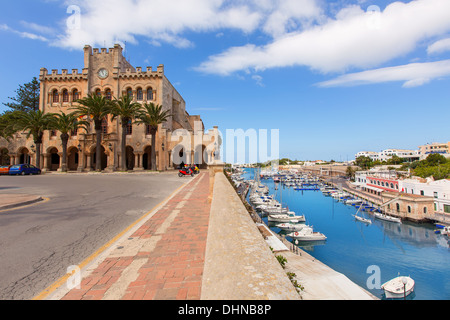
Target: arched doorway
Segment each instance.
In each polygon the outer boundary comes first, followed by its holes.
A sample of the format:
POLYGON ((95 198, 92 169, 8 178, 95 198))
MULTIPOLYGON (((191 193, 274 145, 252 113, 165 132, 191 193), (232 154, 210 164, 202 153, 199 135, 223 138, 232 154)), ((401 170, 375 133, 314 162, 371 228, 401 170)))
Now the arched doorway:
POLYGON ((126 149, 126 166, 127 170, 133 170, 135 165, 135 159, 134 150, 131 146, 127 146, 126 149))
MULTIPOLYGON (((100 157, 101 165, 101 170, 104 170, 107 166, 107 156, 105 150, 106 149, 102 146, 100 147, 101 151, 101 159, 100 157)), ((91 151, 92 153, 92 167, 95 171, 96 167, 97 160, 96 157, 96 148, 95 145, 91 151)))
POLYGON ((0 151, 0 165, 10 165, 10 158, 8 149, 4 148, 3 147, 0 151))
POLYGON ((144 150, 143 159, 143 166, 144 170, 150 170, 151 168, 151 146, 147 146, 144 150))
POLYGON ((74 147, 72 147, 68 149, 68 155, 67 166, 68 170, 73 171, 78 169, 79 163, 79 152, 78 148, 74 147))
POLYGON ((207 154, 205 154, 206 146, 202 145, 198 145, 195 149, 194 156, 194 164, 198 165, 200 169, 206 169, 207 167, 207 159, 204 157, 207 157, 207 154))
POLYGON ((19 153, 20 154, 19 159, 19 164, 31 164, 31 156, 28 154, 30 153, 28 149, 23 147, 19 153))
POLYGON ((50 157, 49 168, 50 171, 56 171, 59 169, 60 163, 60 157, 58 153, 58 149, 54 147, 55 148, 51 148, 48 152, 50 157))
POLYGON ((187 158, 185 150, 182 145, 177 145, 172 151, 172 161, 174 168, 177 168, 181 166, 179 165, 189 164, 189 162, 187 162, 187 158))

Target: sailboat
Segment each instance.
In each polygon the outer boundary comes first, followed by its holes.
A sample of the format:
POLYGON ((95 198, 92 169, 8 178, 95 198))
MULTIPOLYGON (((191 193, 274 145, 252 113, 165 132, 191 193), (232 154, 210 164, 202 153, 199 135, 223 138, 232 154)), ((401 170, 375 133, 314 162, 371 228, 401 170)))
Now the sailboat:
POLYGON ((358 216, 358 212, 360 211, 361 207, 359 207, 355 215, 352 215, 356 218, 355 219, 359 221, 367 224, 371 224, 373 222, 369 219, 367 219, 361 216, 358 216))

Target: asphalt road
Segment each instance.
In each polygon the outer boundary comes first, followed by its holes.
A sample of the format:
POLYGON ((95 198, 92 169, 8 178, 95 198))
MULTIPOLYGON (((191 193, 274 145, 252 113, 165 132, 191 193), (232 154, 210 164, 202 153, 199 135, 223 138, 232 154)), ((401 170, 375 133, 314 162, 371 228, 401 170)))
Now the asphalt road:
POLYGON ((165 199, 184 183, 188 181, 189 177, 179 178, 174 172, 154 174, 143 173, 101 174, 50 174, 38 176, 0 176, 0 194, 31 194, 46 197, 49 201, 35 204, 25 208, 0 212, 0 300, 27 300, 34 297, 65 274, 69 266, 79 264, 122 231, 165 199))

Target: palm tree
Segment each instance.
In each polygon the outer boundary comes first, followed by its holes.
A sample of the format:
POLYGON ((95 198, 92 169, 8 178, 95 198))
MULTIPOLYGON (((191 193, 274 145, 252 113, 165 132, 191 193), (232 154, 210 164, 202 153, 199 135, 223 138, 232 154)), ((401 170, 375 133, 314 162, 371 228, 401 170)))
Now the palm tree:
POLYGON ((4 114, 0 115, 0 137, 3 138, 8 141, 12 138, 13 138, 14 131, 13 129, 12 112, 5 112, 4 114))
POLYGON ((88 118, 88 122, 91 118, 94 122, 94 126, 96 134, 96 171, 101 171, 101 148, 102 120, 110 113, 111 107, 111 102, 103 96, 98 95, 93 92, 86 97, 77 101, 80 105, 73 108, 72 109, 79 118, 85 116, 88 118))
POLYGON ((170 115, 168 110, 162 111, 162 105, 156 105, 150 102, 151 103, 144 103, 143 108, 138 117, 139 120, 135 122, 145 124, 149 126, 151 137, 152 135, 151 148, 151 170, 157 170, 156 163, 156 150, 155 146, 156 142, 156 135, 159 125, 167 121, 170 115))
POLYGON ((125 94, 119 99, 115 99, 112 104, 111 109, 112 119, 119 117, 121 121, 122 132, 121 145, 121 166, 122 170, 126 170, 126 143, 127 127, 130 122, 138 116, 142 108, 142 106, 138 103, 133 101, 132 96, 125 94))
POLYGON ((61 172, 67 172, 67 146, 69 138, 69 133, 77 130, 81 128, 88 132, 89 122, 84 120, 80 120, 75 112, 69 114, 61 113, 55 113, 51 114, 52 118, 50 122, 50 126, 52 130, 57 130, 61 133, 60 137, 62 142, 62 146, 63 152, 62 159, 61 172))
POLYGON ((12 123, 12 130, 16 132, 18 131, 22 131, 27 133, 27 139, 31 136, 33 137, 33 141, 36 146, 36 167, 40 168, 40 154, 43 135, 46 130, 50 130, 50 124, 52 116, 49 114, 45 114, 40 110, 36 111, 30 111, 26 112, 22 111, 14 111, 10 116, 12 123))

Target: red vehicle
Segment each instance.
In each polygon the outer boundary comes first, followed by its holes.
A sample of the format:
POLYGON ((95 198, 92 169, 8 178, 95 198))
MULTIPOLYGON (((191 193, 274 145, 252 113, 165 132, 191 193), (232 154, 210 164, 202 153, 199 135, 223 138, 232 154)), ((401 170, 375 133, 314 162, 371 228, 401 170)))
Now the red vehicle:
POLYGON ((186 167, 184 168, 179 170, 179 177, 188 176, 194 176, 194 172, 193 172, 192 168, 188 167, 186 167))
POLYGON ((7 175, 9 174, 9 170, 11 166, 12 165, 2 165, 4 166, 0 166, 0 175, 7 175))

